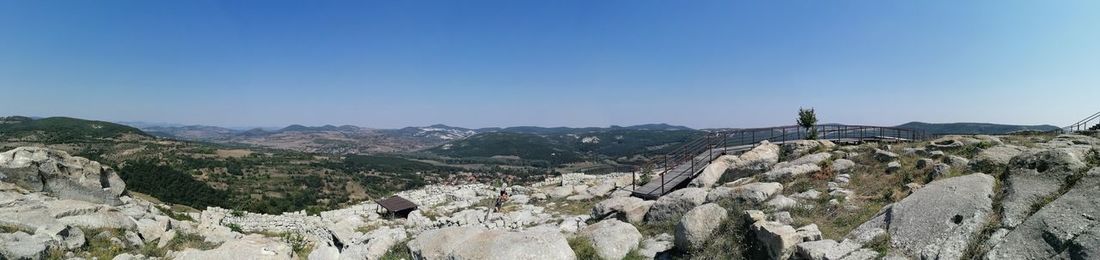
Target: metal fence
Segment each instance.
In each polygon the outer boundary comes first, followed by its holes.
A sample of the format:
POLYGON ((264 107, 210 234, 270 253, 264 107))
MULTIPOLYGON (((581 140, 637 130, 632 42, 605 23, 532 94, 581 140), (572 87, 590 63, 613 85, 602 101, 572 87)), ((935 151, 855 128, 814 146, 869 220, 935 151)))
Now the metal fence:
POLYGON ((1067 127, 1063 127, 1062 130, 1064 132, 1074 132, 1092 130, 1100 130, 1100 112, 1092 115, 1067 127))
MULTIPOLYGON (((822 124, 809 129, 798 126, 788 126, 740 129, 729 129, 709 132, 702 137, 692 140, 669 152, 655 156, 644 167, 660 173, 659 178, 651 181, 660 183, 660 187, 654 187, 645 193, 657 193, 663 194, 682 184, 680 182, 701 172, 703 168, 718 156, 729 153, 733 150, 742 150, 751 148, 766 140, 775 143, 784 143, 788 141, 803 140, 812 135, 817 135, 817 140, 828 140, 840 143, 885 142, 901 142, 917 140, 925 140, 931 137, 927 132, 903 128, 875 126, 832 124, 822 124)), ((645 194, 642 196, 651 196, 654 194, 645 194)))

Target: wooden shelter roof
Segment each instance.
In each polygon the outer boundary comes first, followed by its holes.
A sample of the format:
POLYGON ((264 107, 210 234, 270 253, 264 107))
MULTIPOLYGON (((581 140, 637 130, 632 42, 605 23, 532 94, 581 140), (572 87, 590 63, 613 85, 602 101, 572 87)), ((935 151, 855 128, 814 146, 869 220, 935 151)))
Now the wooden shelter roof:
POLYGON ((393 196, 385 199, 377 200, 376 203, 391 212, 396 212, 413 209, 417 208, 419 206, 414 203, 406 199, 399 196, 393 196))

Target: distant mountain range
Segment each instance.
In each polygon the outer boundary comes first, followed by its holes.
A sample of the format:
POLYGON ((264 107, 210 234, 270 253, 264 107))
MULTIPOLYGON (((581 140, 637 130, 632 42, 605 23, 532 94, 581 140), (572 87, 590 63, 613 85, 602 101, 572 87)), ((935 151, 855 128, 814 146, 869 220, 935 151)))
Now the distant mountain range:
POLYGON ((1060 127, 1049 125, 1011 125, 984 123, 935 123, 912 122, 900 125, 898 127, 925 131, 929 134, 1005 134, 1023 131, 1051 131, 1060 129, 1060 127))
MULTIPOLYGON (((440 147, 445 144, 487 134, 488 138, 475 139, 475 146, 501 147, 501 144, 480 143, 476 140, 498 140, 499 133, 520 135, 537 139, 557 139, 553 141, 547 140, 534 140, 530 143, 514 143, 507 152, 495 148, 480 152, 470 152, 463 149, 467 145, 449 146, 457 149, 433 149, 445 155, 472 155, 490 157, 495 155, 518 156, 518 151, 525 149, 537 150, 544 146, 569 143, 571 138, 583 141, 581 135, 591 135, 586 141, 591 144, 597 143, 599 138, 591 134, 621 131, 678 131, 695 132, 696 130, 687 127, 664 124, 649 124, 632 126, 590 127, 577 128, 565 127, 540 127, 530 126, 482 128, 476 129, 449 126, 440 124, 421 127, 408 127, 397 129, 374 129, 348 125, 336 126, 332 125, 316 126, 291 125, 280 129, 268 130, 258 128, 247 130, 232 129, 223 127, 195 125, 145 124, 137 124, 143 131, 156 136, 176 139, 222 143, 237 143, 310 152, 346 153, 407 152, 440 147)), ((561 154, 580 154, 584 151, 566 151, 561 154)))
MULTIPOLYGON (((231 144, 242 144, 309 152, 344 154, 407 152, 421 151, 454 158, 488 158, 499 157, 556 162, 572 162, 600 158, 620 160, 633 160, 636 156, 660 152, 697 137, 705 131, 681 126, 662 124, 650 124, 630 126, 592 127, 544 127, 526 126, 471 129, 440 124, 421 127, 408 127, 397 129, 376 129, 347 125, 338 126, 332 125, 314 126, 292 125, 277 129, 268 128, 236 129, 213 126, 134 123, 136 127, 107 122, 61 117, 37 118, 15 116, 0 118, 0 137, 27 137, 46 142, 58 142, 82 138, 111 138, 123 135, 154 136, 184 140, 231 144)), ((1052 131, 1060 128, 1050 125, 1009 125, 982 123, 934 123, 910 122, 897 127, 922 130, 932 134, 1004 134, 1021 131, 1052 131)))

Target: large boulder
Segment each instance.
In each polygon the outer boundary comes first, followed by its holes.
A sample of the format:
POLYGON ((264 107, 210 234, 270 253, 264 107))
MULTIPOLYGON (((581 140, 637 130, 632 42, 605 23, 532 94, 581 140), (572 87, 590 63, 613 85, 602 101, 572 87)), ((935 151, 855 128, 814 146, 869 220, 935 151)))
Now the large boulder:
POLYGON ((345 242, 346 246, 340 257, 344 259, 379 259, 393 246, 407 239, 407 235, 404 229, 398 228, 390 228, 387 227, 374 230, 345 242))
POLYGON ((819 240, 817 241, 804 242, 796 245, 795 258, 799 259, 820 260, 838 260, 861 248, 860 244, 849 241, 838 242, 834 240, 819 240))
POLYGON ((706 197, 706 202, 712 202, 724 199, 736 199, 752 203, 761 203, 767 200, 776 194, 782 192, 783 188, 783 184, 772 182, 756 182, 733 187, 718 187, 711 191, 706 197))
POLYGON ((47 252, 51 245, 53 240, 49 236, 42 234, 31 235, 23 232, 17 232, 13 233, 0 233, 0 258, 5 259, 46 259, 47 252))
POLYGON ((769 206, 775 209, 780 210, 794 209, 800 206, 799 202, 795 200, 780 194, 775 196, 774 198, 765 202, 765 205, 769 206))
POLYGON ((652 259, 656 258, 658 254, 668 251, 674 248, 674 244, 672 236, 666 233, 662 233, 654 237, 648 238, 643 241, 641 246, 638 252, 644 259, 652 259))
POLYGON ((681 219, 675 229, 675 243, 678 248, 689 250, 694 250, 699 249, 706 245, 714 232, 727 217, 727 210, 717 204, 712 203, 699 206, 686 213, 681 219))
POLYGON ((826 160, 830 159, 833 155, 831 153, 823 152, 822 153, 818 153, 806 155, 790 161, 785 162, 781 162, 774 165, 774 168, 783 168, 791 166, 807 164, 812 164, 817 165, 826 160))
POLYGON ((1059 170, 1040 172, 1036 169, 1016 168, 1009 171, 1005 182, 1004 197, 1002 201, 1003 210, 1002 219, 1002 224, 1007 227, 1015 227, 1024 221, 1032 211, 1032 206, 1046 198, 1057 195, 1056 193, 1066 184, 1067 178, 1073 174, 1072 172, 1059 170))
POLYGON ((566 240, 557 229, 535 228, 517 232, 498 230, 489 230, 478 227, 451 227, 425 231, 407 244, 414 259, 498 259, 502 260, 521 259, 577 259, 566 240))
POLYGON ((992 211, 992 202, 994 177, 980 173, 975 173, 931 182, 904 199, 883 209, 880 213, 854 230, 849 234, 849 238, 861 240, 868 238, 859 239, 875 230, 886 230, 890 237, 892 252, 913 257, 928 259, 960 259, 972 238, 981 230, 992 211))
POLYGON ((53 240, 60 242, 60 245, 67 249, 72 250, 76 249, 82 246, 86 243, 86 238, 82 229, 66 225, 54 225, 52 226, 40 227, 35 231, 35 235, 43 235, 47 236, 53 240))
POLYGON ((703 204, 706 200, 707 196, 707 192, 700 188, 686 188, 674 191, 659 198, 650 208, 645 217, 645 221, 651 223, 666 221, 673 221, 679 219, 681 215, 699 205, 703 204))
POLYGON ((794 165, 782 168, 777 168, 767 172, 763 174, 766 179, 772 181, 781 179, 786 178, 790 178, 799 176, 811 173, 820 171, 821 169, 819 165, 813 164, 801 164, 799 165, 794 165))
POLYGON ((970 164, 970 160, 966 158, 960 156, 954 155, 949 155, 944 159, 944 163, 945 162, 952 166, 951 167, 960 169, 964 169, 970 164))
POLYGON ((1005 235, 986 255, 986 259, 1094 259, 1100 254, 1097 250, 1100 246, 1100 219, 1095 217, 1100 215, 1100 194, 1100 168, 1093 168, 1067 192, 1043 207, 1005 235))
POLYGON ((5 202, 0 209, 0 225, 15 227, 30 232, 39 228, 63 225, 91 229, 107 228, 112 229, 136 229, 136 224, 132 218, 124 214, 111 206, 83 201, 65 199, 61 200, 39 193, 21 194, 17 192, 0 192, 0 197, 7 197, 13 200, 5 202))
POLYGON ((729 162, 729 169, 737 171, 741 170, 760 171, 768 169, 778 162, 779 159, 780 147, 765 140, 760 142, 758 145, 749 151, 738 156, 729 162))
POLYGON ((638 230, 633 225, 614 219, 608 219, 588 226, 578 232, 579 236, 587 238, 592 244, 598 255, 604 259, 622 259, 632 250, 637 249, 642 236, 638 230))
POLYGON ((633 207, 633 206, 643 202, 644 200, 634 197, 613 197, 597 203, 593 206, 591 216, 596 219, 600 219, 618 213, 624 212, 628 209, 633 207))
POLYGON ((849 173, 856 164, 852 161, 847 159, 837 159, 835 160, 834 160, 831 166, 833 171, 839 173, 849 173))
POLYGON ((750 225, 750 229, 756 241, 757 245, 761 248, 768 259, 787 259, 792 253, 796 245, 804 240, 798 234, 796 229, 790 226, 777 222, 763 221, 759 221, 750 225))
POLYGON ((644 201, 640 198, 634 197, 612 197, 598 203, 592 207, 592 217, 597 219, 607 217, 613 217, 636 224, 644 220, 650 208, 656 202, 650 201, 644 201))
POLYGON ((0 154, 0 181, 14 183, 28 190, 46 192, 58 198, 80 200, 102 204, 117 205, 122 204, 118 197, 126 191, 125 183, 112 169, 97 162, 81 157, 70 156, 67 152, 39 147, 20 147, 0 154))
POLYGON ((819 149, 828 149, 833 147, 836 145, 830 141, 824 140, 795 140, 793 141, 788 141, 783 143, 782 148, 782 154, 787 158, 797 158, 819 149))
POLYGON ((1076 171, 1084 169, 1088 166, 1083 161, 1083 154, 1074 149, 1066 148, 1055 148, 1053 149, 1045 149, 1031 150, 1012 158, 1009 165, 1013 168, 1020 168, 1035 169, 1041 172, 1046 172, 1052 170, 1059 170, 1076 171))
POLYGON ((896 160, 899 156, 897 154, 892 152, 880 149, 875 149, 874 152, 874 158, 880 161, 881 162, 887 162, 896 160))
POLYGON ((176 259, 223 259, 227 260, 234 259, 296 259, 296 257, 291 246, 275 238, 271 238, 256 234, 252 234, 241 238, 227 241, 216 248, 208 250, 203 250, 190 248, 174 253, 170 257, 176 259))
POLYGON ((1002 224, 1008 227, 1014 227, 1022 222, 1032 210, 1032 206, 1051 196, 1055 195, 1067 182, 1069 177, 1087 166, 1083 163, 1073 151, 1065 148, 1055 148, 1053 149, 1032 150, 1014 157, 1009 164, 1011 168, 1006 179, 1005 197, 1002 202, 1003 210, 1002 224))
POLYGON ((699 187, 710 188, 716 183, 729 168, 731 159, 729 157, 737 158, 735 156, 725 155, 707 165, 698 176, 693 179, 690 184, 695 187, 699 187))
POLYGON ((1013 145, 999 145, 981 150, 978 154, 973 157, 972 163, 980 167, 987 167, 1007 165, 1012 158, 1024 152, 1027 148, 1013 145))

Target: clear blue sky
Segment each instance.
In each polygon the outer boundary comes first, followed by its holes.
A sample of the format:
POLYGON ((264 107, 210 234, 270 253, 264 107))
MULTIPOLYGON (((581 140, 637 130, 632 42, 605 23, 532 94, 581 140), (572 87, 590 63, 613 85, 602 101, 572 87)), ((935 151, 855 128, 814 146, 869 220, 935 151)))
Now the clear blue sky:
POLYGON ((142 121, 231 126, 259 126, 345 124, 384 128, 440 123, 470 127, 526 125, 553 126, 599 126, 663 122, 698 127, 738 127, 792 124, 798 107, 816 107, 822 121, 867 124, 896 124, 912 121, 950 122, 961 121, 1065 125, 1100 109, 1100 1, 547 1, 82 1, 11 1, 0 1, 0 115, 67 116, 114 121, 142 121))

